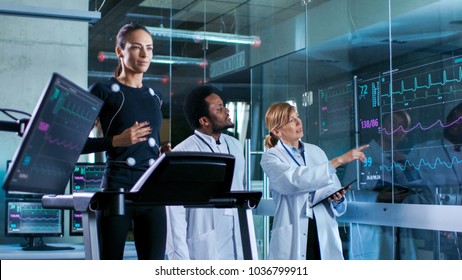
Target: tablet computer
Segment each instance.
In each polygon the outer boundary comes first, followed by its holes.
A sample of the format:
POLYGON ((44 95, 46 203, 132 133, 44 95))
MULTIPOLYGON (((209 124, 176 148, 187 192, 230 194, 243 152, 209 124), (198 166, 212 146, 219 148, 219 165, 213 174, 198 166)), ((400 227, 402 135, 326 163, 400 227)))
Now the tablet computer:
POLYGON ((324 195, 311 205, 311 209, 312 208, 323 202, 333 195, 335 193, 346 189, 351 185, 357 181, 357 179, 354 179, 354 180, 344 186, 343 187, 332 192, 325 193, 324 195))

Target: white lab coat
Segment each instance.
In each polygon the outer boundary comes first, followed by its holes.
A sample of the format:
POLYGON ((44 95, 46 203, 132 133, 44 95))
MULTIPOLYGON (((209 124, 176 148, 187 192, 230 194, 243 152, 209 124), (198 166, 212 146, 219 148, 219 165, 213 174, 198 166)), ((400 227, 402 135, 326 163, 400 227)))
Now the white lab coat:
POLYGON ((341 188, 335 169, 331 164, 326 155, 319 147, 311 144, 303 143, 305 152, 306 166, 300 154, 291 153, 300 164, 300 167, 290 156, 279 141, 277 145, 269 150, 262 156, 261 165, 269 180, 269 187, 272 193, 276 208, 271 235, 268 259, 288 259, 301 260, 306 259, 306 253, 308 226, 309 217, 314 213, 317 222, 321 259, 343 259, 342 246, 336 218, 346 212, 346 200, 334 207, 334 203, 327 201, 311 209, 310 205, 311 197, 310 193, 314 192, 314 202, 317 196, 328 190, 341 188))
MULTIPOLYGON (((203 208, 185 208, 182 206, 169 206, 167 209, 168 227, 167 234, 167 255, 169 259, 178 260, 213 260, 236 259, 243 259, 242 247, 238 215, 236 209, 203 208)), ((220 139, 221 144, 218 146, 212 137, 196 131, 195 134, 190 136, 175 147, 172 151, 190 151, 211 152, 229 154, 235 156, 235 167, 231 190, 243 190, 245 161, 242 146, 238 140, 225 134, 221 134, 220 139), (202 141, 201 138, 207 142, 207 144, 202 141)), ((252 229, 254 225, 249 225, 252 229)))

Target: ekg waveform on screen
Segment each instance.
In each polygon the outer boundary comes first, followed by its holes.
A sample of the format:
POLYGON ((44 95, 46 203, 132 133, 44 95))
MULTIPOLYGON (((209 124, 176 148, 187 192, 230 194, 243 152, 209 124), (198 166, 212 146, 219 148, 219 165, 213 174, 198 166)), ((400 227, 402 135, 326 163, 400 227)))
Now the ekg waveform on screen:
POLYGON ((41 194, 64 194, 72 169, 79 157, 101 108, 103 101, 90 94, 85 90, 58 74, 54 73, 39 100, 26 129, 22 143, 18 148, 8 173, 5 179, 4 188, 9 191, 26 192, 41 194))
POLYGON ((417 162, 416 163, 412 163, 408 160, 405 161, 404 164, 399 163, 395 161, 392 161, 392 165, 390 166, 386 165, 382 165, 381 168, 389 172, 393 170, 393 167, 399 168, 403 171, 407 169, 407 167, 412 167, 417 170, 419 170, 423 168, 429 168, 434 170, 439 167, 445 167, 449 169, 453 169, 454 165, 461 164, 462 160, 458 158, 454 155, 449 161, 443 160, 439 157, 436 157, 433 162, 429 162, 423 159, 421 159, 417 162))
POLYGON ((104 174, 105 168, 105 164, 89 164, 80 163, 76 165, 72 174, 71 183, 71 192, 95 192, 100 190, 101 181, 104 174))
POLYGON ((455 99, 462 91, 461 85, 462 77, 462 66, 450 65, 440 65, 448 63, 439 61, 438 62, 396 72, 393 77, 392 87, 390 89, 390 83, 388 75, 381 78, 381 95, 382 105, 384 106, 393 104, 404 108, 436 104, 440 102, 455 99))
POLYGON ((346 83, 342 83, 319 89, 320 105, 320 135, 331 135, 336 133, 347 132, 353 129, 354 99, 354 89, 352 81, 346 83))
POLYGON ((62 231, 62 210, 56 209, 43 209, 40 202, 25 202, 19 201, 17 202, 8 202, 7 225, 7 233, 29 234, 42 234, 53 233, 60 234, 62 231))
POLYGON ((462 117, 459 117, 459 118, 452 122, 443 125, 443 121, 438 119, 433 123, 427 126, 422 125, 422 124, 423 123, 419 122, 410 128, 406 129, 401 125, 399 126, 395 129, 388 131, 387 129, 383 128, 382 130, 385 134, 390 135, 391 135, 399 131, 406 133, 408 133, 416 129, 420 129, 422 131, 430 130, 434 127, 445 128, 450 127, 462 121, 462 117))
MULTIPOLYGON (((95 192, 99 191, 102 179, 104 174, 105 168, 105 163, 77 163, 72 173, 70 182, 71 191, 72 193, 85 192, 95 192)), ((83 221, 82 217, 83 215, 80 211, 70 210, 70 226, 69 230, 71 235, 83 235, 83 221)))
MULTIPOLYGON (((430 89, 437 86, 444 86, 450 83, 460 83, 462 80, 462 67, 458 67, 458 77, 453 79, 447 79, 447 71, 443 70, 441 74, 442 75, 441 80, 437 82, 433 82, 432 75, 431 73, 427 74, 426 84, 419 85, 418 77, 415 76, 409 80, 413 83, 412 87, 406 87, 406 80, 402 80, 397 83, 400 83, 400 87, 398 91, 393 91, 391 95, 402 95, 408 92, 416 92, 421 89, 430 89)), ((385 97, 390 96, 390 94, 386 93, 381 96, 385 97)))

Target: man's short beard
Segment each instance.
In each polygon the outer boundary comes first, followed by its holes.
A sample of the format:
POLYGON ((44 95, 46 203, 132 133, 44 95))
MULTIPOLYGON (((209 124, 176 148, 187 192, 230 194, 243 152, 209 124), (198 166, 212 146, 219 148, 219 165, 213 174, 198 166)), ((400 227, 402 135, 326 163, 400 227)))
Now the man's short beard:
POLYGON ((220 127, 219 127, 215 125, 212 126, 212 129, 213 133, 220 133, 224 132, 228 129, 230 128, 234 128, 235 126, 235 124, 233 123, 228 125, 227 125, 220 127))

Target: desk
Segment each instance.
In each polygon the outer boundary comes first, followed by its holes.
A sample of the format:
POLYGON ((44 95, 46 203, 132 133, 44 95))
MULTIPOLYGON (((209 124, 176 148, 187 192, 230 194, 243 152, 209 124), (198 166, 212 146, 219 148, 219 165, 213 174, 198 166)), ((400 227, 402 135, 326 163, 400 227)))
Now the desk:
MULTIPOLYGON (((48 245, 59 247, 59 246, 66 247, 73 247, 75 250, 64 250, 42 251, 24 251, 19 244, 8 244, 0 245, 0 260, 85 260, 85 251, 83 243, 49 243, 48 245)), ((126 243, 125 248, 124 255, 124 259, 130 260, 137 259, 137 255, 134 243, 133 241, 126 243)))

